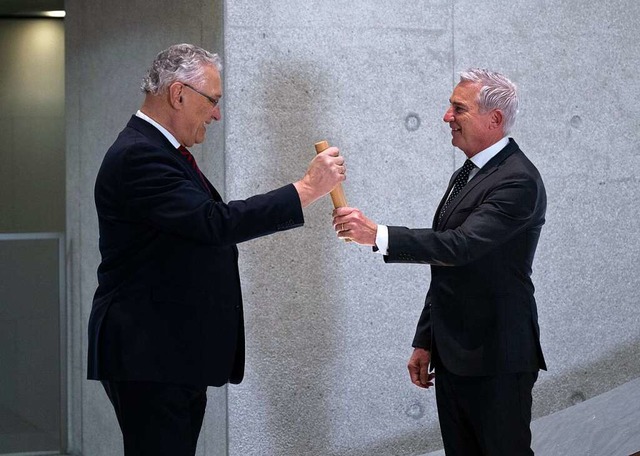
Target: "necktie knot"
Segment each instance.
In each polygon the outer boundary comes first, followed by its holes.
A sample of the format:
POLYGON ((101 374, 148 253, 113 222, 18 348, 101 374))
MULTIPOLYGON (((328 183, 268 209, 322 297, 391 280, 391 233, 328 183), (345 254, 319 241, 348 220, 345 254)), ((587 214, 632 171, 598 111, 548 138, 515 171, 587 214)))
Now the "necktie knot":
POLYGON ((470 159, 466 159, 465 163, 464 163, 461 171, 461 175, 463 172, 467 177, 467 179, 469 174, 476 166, 470 159))

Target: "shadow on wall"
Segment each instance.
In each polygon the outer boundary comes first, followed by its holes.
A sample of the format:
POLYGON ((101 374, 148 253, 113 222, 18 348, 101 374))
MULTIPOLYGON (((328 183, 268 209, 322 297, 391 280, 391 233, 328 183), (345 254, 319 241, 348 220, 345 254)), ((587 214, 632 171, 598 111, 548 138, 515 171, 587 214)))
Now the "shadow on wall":
MULTIPOLYGON (((305 228, 284 234, 289 245, 284 249, 280 235, 261 240, 269 245, 255 253, 268 251, 271 258, 263 260, 262 268, 271 267, 269 283, 276 285, 280 291, 270 295, 268 317, 265 310, 255 314, 254 321, 268 319, 273 325, 251 332, 262 360, 252 362, 253 376, 259 378, 260 400, 264 405, 263 433, 269 440, 261 450, 265 455, 275 448, 279 454, 343 456, 384 455, 414 455, 417 448, 427 450, 441 447, 438 428, 431 426, 399 435, 389 430, 373 437, 380 429, 371 429, 372 434, 367 442, 359 442, 348 427, 368 427, 368 415, 372 409, 350 402, 367 396, 353 393, 354 389, 367 387, 353 385, 353 355, 350 336, 358 326, 353 320, 354 306, 358 305, 353 286, 353 271, 362 267, 357 256, 345 255, 345 244, 337 241, 331 225, 331 199, 326 197, 305 209, 305 228), (425 440, 431 439, 425 449, 425 440)), ((261 146, 267 156, 257 157, 262 174, 260 184, 265 190, 299 177, 315 154, 314 143, 321 140, 337 145, 346 127, 333 119, 344 120, 337 112, 341 106, 330 104, 340 93, 339 81, 329 80, 320 67, 309 62, 285 62, 274 60, 261 70, 265 83, 262 98, 255 103, 266 129, 261 146)), ((362 309, 365 318, 368 310, 362 309)))
MULTIPOLYGON (((259 379, 265 415, 264 432, 272 442, 262 442, 264 453, 276 448, 286 450, 286 454, 320 454, 332 446, 331 433, 335 426, 329 395, 336 380, 339 351, 343 330, 340 326, 340 307, 345 304, 338 299, 343 285, 334 265, 338 263, 338 251, 331 227, 327 201, 319 201, 305 210, 305 228, 263 239, 270 258, 263 261, 262 268, 269 267, 264 273, 272 287, 263 297, 268 298, 269 307, 254 318, 271 322, 271 326, 253 332, 261 360, 253 364, 254 376, 259 379)), ((325 109, 321 94, 326 83, 322 74, 310 67, 284 67, 281 62, 273 61, 263 69, 264 91, 253 109, 265 111, 261 115, 266 131, 260 133, 264 154, 253 164, 259 167, 261 192, 299 179, 315 154, 314 143, 322 139, 319 132, 332 132, 322 115, 325 109)))
MULTIPOLYGON (((269 245, 256 251, 256 255, 268 251, 271 258, 263 260, 262 268, 271 267, 269 283, 274 284, 282 291, 270 294, 268 318, 262 310, 254 316, 256 320, 270 321, 273 325, 251 332, 262 360, 251 363, 255 378, 259 378, 260 399, 264 406, 264 434, 270 442, 263 442, 262 452, 275 448, 288 454, 321 454, 327 456, 410 455, 442 447, 437 423, 399 435, 389 430, 388 435, 362 442, 354 441, 349 426, 367 426, 367 407, 347 403, 355 398, 346 383, 351 381, 346 364, 350 362, 348 333, 355 328, 345 307, 357 305, 348 279, 361 264, 349 264, 350 257, 344 255, 345 244, 337 241, 331 225, 331 200, 327 197, 305 210, 305 227, 285 236, 289 245, 284 249, 280 235, 259 240, 269 245)), ((266 129, 261 136, 263 154, 253 166, 259 166, 261 191, 299 178, 314 154, 314 143, 321 140, 337 145, 346 127, 333 119, 343 120, 339 107, 330 102, 340 95, 339 81, 329 80, 320 67, 309 62, 286 62, 275 60, 262 68, 262 76, 266 82, 261 97, 254 104, 266 129)), ((354 255, 350 261, 360 261, 354 255)))

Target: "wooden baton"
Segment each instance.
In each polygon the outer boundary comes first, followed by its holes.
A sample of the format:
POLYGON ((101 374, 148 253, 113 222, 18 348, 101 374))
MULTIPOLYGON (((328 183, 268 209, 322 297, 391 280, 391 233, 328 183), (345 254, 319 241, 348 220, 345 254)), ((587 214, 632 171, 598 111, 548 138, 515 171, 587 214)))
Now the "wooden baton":
MULTIPOLYGON (((330 193, 334 208, 343 207, 347 206, 347 202, 341 183, 339 183, 330 193)), ((315 148, 317 154, 327 149, 329 146, 328 142, 323 140, 314 144, 315 148)))

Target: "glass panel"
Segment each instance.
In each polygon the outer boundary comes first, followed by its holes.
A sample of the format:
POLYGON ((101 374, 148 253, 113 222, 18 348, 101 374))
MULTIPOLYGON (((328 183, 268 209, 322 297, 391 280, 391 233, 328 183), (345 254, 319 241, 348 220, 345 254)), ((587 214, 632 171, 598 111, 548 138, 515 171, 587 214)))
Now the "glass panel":
POLYGON ((60 452, 63 403, 61 386, 62 376, 60 348, 61 332, 60 322, 61 308, 61 264, 60 251, 61 236, 53 234, 47 239, 29 239, 27 235, 0 235, 0 454, 28 452, 60 452))
POLYGON ((65 230, 65 146, 64 21, 52 19, 0 19, 0 139, 0 232, 8 233, 25 232, 60 232, 65 230))

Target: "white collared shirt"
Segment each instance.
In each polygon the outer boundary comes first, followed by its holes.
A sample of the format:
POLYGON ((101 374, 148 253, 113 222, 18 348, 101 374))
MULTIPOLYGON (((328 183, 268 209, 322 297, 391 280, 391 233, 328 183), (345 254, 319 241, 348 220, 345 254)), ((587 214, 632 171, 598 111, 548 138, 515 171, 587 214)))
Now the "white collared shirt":
POLYGON ((161 125, 153 119, 142 112, 142 111, 138 110, 135 115, 140 118, 146 121, 152 125, 160 131, 171 143, 176 149, 180 147, 180 144, 174 136, 167 130, 161 125))
POLYGON ((508 137, 504 137, 499 141, 473 156, 470 160, 475 164, 477 168, 475 168, 470 172, 468 182, 473 176, 496 155, 505 147, 508 145, 509 139, 508 137))
MULTIPOLYGON (((509 141, 509 137, 503 137, 502 139, 475 155, 469 159, 477 166, 470 173, 467 182, 473 178, 483 166, 484 166, 507 145, 509 141)), ((376 236, 376 247, 378 248, 377 252, 387 256, 388 252, 388 228, 384 225, 378 225, 376 236)))

